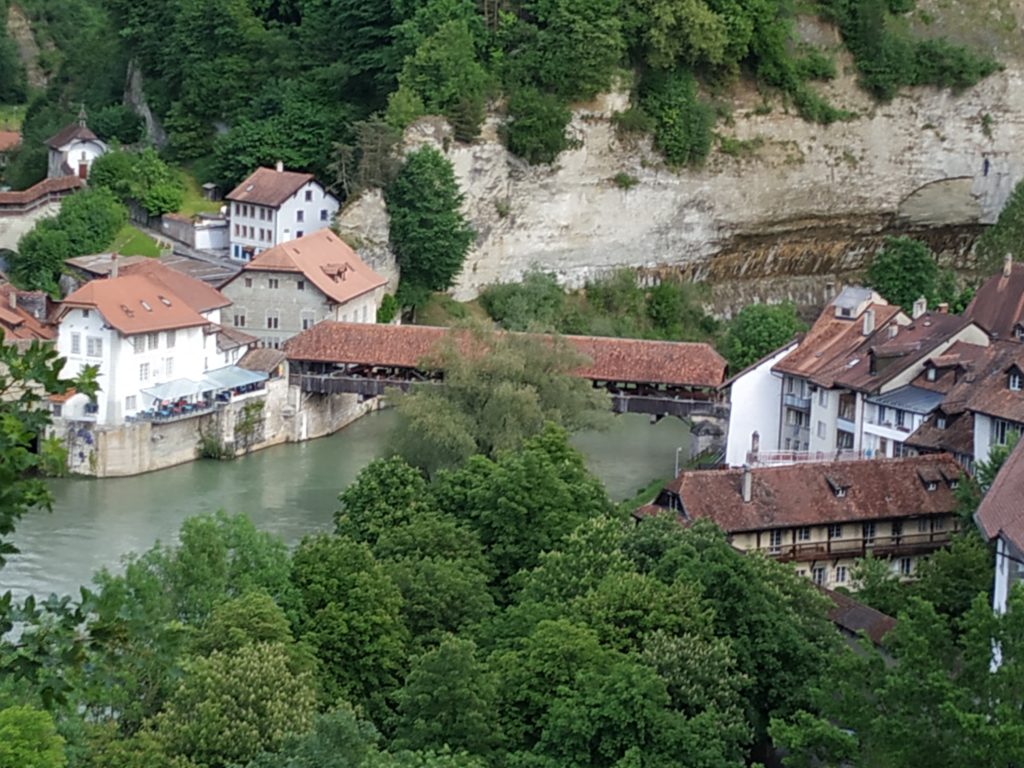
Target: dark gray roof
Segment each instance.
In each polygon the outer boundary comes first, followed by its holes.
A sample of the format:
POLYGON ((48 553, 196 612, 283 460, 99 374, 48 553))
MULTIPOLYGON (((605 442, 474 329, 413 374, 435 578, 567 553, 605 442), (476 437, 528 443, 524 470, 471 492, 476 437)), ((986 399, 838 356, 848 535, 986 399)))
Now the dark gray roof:
POLYGON ((837 307, 855 310, 863 303, 870 300, 873 294, 871 289, 858 286, 845 286, 837 297, 833 300, 832 304, 837 307))
POLYGON ((933 391, 911 385, 906 385, 890 392, 866 398, 866 402, 921 414, 928 414, 940 405, 945 397, 943 393, 933 391))

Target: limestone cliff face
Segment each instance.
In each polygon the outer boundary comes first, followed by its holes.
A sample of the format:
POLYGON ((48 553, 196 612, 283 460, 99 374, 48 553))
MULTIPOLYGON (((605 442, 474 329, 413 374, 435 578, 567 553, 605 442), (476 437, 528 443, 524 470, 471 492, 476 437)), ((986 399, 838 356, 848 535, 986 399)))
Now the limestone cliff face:
POLYGON ((819 303, 832 286, 862 269, 887 232, 920 230, 959 267, 969 267, 969 249, 982 224, 992 222, 1024 169, 1024 68, 1012 62, 1007 68, 961 94, 933 88, 914 88, 887 104, 876 105, 855 87, 852 73, 823 89, 834 103, 857 112, 856 119, 828 126, 810 124, 776 106, 769 114, 756 114, 756 94, 737 95, 732 127, 718 126, 719 132, 747 142, 742 157, 714 151, 703 169, 674 171, 666 167, 647 141, 622 142, 608 118, 629 105, 626 93, 612 93, 575 110, 570 130, 579 147, 562 153, 552 166, 529 167, 508 153, 497 138, 498 118, 489 119, 477 143, 455 144, 444 122, 426 118, 408 129, 407 148, 429 143, 441 148, 451 161, 466 198, 465 210, 479 235, 454 292, 458 299, 472 298, 485 284, 518 279, 533 263, 556 273, 570 288, 615 267, 629 266, 655 275, 674 270, 715 285, 715 308, 725 313, 749 300, 791 298, 800 303, 819 303), (635 177, 637 184, 626 191, 613 182, 619 172, 635 177))

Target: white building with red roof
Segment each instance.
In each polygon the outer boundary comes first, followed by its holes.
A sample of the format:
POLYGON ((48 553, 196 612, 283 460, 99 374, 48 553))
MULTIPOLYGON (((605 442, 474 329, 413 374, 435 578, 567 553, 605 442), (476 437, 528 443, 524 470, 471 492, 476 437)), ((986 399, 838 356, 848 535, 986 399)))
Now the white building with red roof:
POLYGON ((257 169, 226 196, 230 225, 230 258, 239 261, 249 261, 262 252, 284 242, 302 237, 329 226, 338 210, 340 202, 308 173, 285 171, 280 161, 274 169, 262 167, 257 169))
POLYGON ((99 392, 93 402, 80 395, 64 405, 63 419, 89 421, 104 426, 119 425, 130 419, 160 416, 163 409, 178 407, 175 415, 193 412, 201 402, 210 407, 218 392, 251 385, 266 378, 235 366, 256 338, 220 325, 220 312, 231 303, 212 287, 154 262, 126 275, 113 271, 109 278, 91 280, 67 296, 57 312, 57 350, 66 360, 65 375, 75 375, 86 365, 98 366, 99 392))
POLYGON ((220 289, 233 305, 225 324, 256 335, 264 346, 278 348, 288 339, 324 320, 375 324, 377 311, 386 288, 387 280, 362 261, 355 251, 329 229, 321 230, 281 244, 260 253, 220 289))
POLYGON ((87 127, 85 114, 83 109, 79 114, 77 121, 66 126, 47 140, 48 151, 48 178, 56 178, 74 176, 84 180, 88 177, 93 161, 107 152, 107 146, 87 127))

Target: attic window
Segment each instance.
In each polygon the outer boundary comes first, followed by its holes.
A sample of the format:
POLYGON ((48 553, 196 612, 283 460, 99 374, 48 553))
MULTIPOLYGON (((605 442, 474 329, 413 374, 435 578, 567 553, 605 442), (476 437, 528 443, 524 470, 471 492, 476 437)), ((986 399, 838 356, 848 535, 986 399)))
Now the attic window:
POLYGON ((844 498, 846 495, 850 485, 836 478, 830 476, 826 476, 826 480, 836 498, 844 498))
POLYGON ((1021 374, 1017 369, 1010 372, 1008 379, 1008 386, 1011 391, 1021 391, 1022 387, 1022 378, 1021 374))
POLYGON ((957 489, 959 482, 959 476, 954 474, 947 474, 947 472, 939 470, 942 476, 949 488, 953 490, 957 489))
POLYGON ((941 415, 936 417, 936 427, 939 429, 946 429, 947 425, 947 421, 945 416, 941 415))
POLYGON ((140 305, 148 312, 152 312, 152 307, 144 300, 140 300, 140 305))
POLYGON ((840 307, 840 316, 848 318, 852 316, 852 309, 847 307, 840 307))
POLYGON ((254 188, 254 184, 249 184, 248 186, 247 184, 246 190, 247 192, 251 192, 254 188))
POLYGON ((924 484, 927 491, 932 492, 937 491, 939 482, 943 480, 943 476, 941 472, 935 469, 920 469, 917 473, 924 484))
POLYGON ((322 271, 335 282, 344 281, 347 273, 350 269, 350 266, 346 263, 341 264, 326 264, 321 267, 322 271))
POLYGON ((170 307, 171 305, 171 301, 163 295, 159 295, 158 297, 161 302, 162 303, 166 306, 170 307))
POLYGON ((123 304, 121 306, 122 311, 129 317, 134 317, 134 311, 130 309, 127 305, 123 304))
POLYGON ((1014 330, 1015 337, 1020 341, 1024 341, 1024 325, 1018 324, 1014 330))
POLYGON ((935 367, 929 367, 927 370, 926 377, 928 381, 935 381, 936 379, 937 372, 935 367))

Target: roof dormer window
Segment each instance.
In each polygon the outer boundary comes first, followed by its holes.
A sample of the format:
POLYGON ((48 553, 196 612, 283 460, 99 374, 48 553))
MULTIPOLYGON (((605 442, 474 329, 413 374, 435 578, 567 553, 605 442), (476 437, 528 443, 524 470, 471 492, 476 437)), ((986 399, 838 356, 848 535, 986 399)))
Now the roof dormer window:
POLYGON ((928 367, 926 374, 926 379, 929 381, 935 381, 937 377, 937 371, 935 367, 928 367))
POLYGON ((849 482, 843 480, 832 476, 826 476, 826 480, 833 493, 836 498, 845 498, 850 487, 849 482))
POLYGON ((947 421, 945 416, 939 415, 936 419, 936 427, 939 429, 946 429, 947 425, 947 421))
POLYGON ((1019 370, 1014 369, 1009 373, 1008 382, 1009 389, 1012 391, 1021 391, 1022 387, 1022 377, 1019 370))
POLYGON ((930 468, 923 468, 918 470, 918 475, 928 492, 933 492, 938 489, 938 485, 944 478, 939 470, 930 468))

